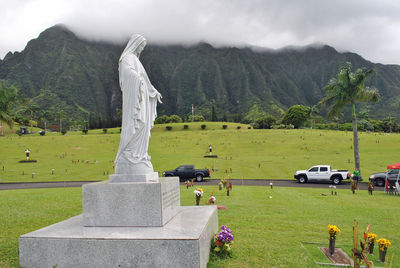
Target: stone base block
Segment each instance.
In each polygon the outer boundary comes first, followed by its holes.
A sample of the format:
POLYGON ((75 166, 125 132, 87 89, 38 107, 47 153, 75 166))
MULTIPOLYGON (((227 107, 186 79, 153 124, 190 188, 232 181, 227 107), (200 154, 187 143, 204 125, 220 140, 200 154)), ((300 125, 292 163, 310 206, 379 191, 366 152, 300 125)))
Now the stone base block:
POLYGON ((82 214, 64 221, 24 235, 19 238, 19 253, 21 266, 34 268, 51 267, 61 268, 65 267, 86 268, 94 267, 98 268, 105 267, 206 267, 208 261, 211 239, 218 230, 218 219, 216 206, 198 206, 194 207, 181 207, 181 211, 167 224, 162 227, 83 227, 82 214))
POLYGON ((134 227, 147 226, 153 227, 158 226, 163 226, 177 214, 180 208, 180 199, 179 178, 175 177, 161 178, 159 183, 110 183, 106 181, 96 183, 86 184, 82 186, 83 220, 83 226, 130 226, 134 227))
POLYGON ((158 182, 159 180, 158 173, 156 172, 151 172, 153 173, 139 175, 127 174, 113 174, 109 176, 109 179, 110 183, 122 183, 141 182, 158 182))

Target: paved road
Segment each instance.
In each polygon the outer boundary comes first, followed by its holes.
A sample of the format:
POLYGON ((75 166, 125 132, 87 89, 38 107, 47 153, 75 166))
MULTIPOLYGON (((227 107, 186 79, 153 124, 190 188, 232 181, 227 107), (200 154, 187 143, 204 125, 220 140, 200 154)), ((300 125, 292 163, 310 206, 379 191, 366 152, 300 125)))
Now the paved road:
MULTIPOLYGON (((257 186, 269 186, 272 181, 274 187, 297 187, 320 188, 328 188, 330 184, 324 183, 311 183, 301 184, 294 180, 269 180, 259 179, 261 180, 251 179, 244 180, 236 179, 232 179, 232 184, 238 186, 236 185, 257 186)), ((46 188, 78 187, 81 187, 83 184, 92 183, 95 181, 68 181, 64 182, 35 182, 13 183, 0 183, 0 190, 19 189, 46 188)), ((219 180, 205 180, 204 182, 196 183, 196 185, 217 185, 219 182, 219 180)), ((345 182, 337 186, 337 189, 350 189, 350 182, 345 182)), ((367 190, 368 186, 366 182, 361 182, 359 185, 360 190, 367 190)), ((379 190, 383 191, 383 187, 375 187, 375 190, 379 190)), ((182 181, 181 184, 185 184, 182 181)))

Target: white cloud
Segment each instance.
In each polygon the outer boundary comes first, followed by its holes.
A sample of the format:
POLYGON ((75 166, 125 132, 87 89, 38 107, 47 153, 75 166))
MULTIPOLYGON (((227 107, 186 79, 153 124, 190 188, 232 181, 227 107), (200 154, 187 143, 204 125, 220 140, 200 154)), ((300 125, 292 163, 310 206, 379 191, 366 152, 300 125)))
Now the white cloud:
POLYGON ((215 45, 235 45, 248 44, 273 48, 278 48, 290 45, 304 45, 315 42, 322 42, 343 50, 353 51, 374 62, 391 63, 400 64, 400 6, 400 2, 393 0, 351 0, 326 1, 316 0, 250 0, 246 1, 236 0, 171 0, 167 1, 159 0, 116 0, 112 1, 92 0, 27 0, 23 1, 7 1, 0 11, 0 31, 2 35, 0 46, 0 58, 9 51, 22 50, 26 43, 46 28, 58 23, 64 23, 78 35, 94 40, 103 40, 123 43, 133 33, 143 33, 152 43, 194 43, 200 41, 205 41, 215 45))

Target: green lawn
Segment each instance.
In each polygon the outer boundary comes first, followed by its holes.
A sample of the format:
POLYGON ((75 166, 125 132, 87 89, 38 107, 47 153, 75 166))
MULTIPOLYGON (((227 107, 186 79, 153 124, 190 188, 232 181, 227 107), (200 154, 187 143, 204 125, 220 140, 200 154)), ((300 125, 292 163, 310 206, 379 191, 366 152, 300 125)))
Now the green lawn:
MULTIPOLYGON (((247 129, 247 125, 240 125, 242 129, 237 129, 238 123, 206 122, 204 123, 193 123, 170 124, 174 128, 170 131, 165 130, 165 125, 156 125, 152 132, 149 150, 155 170, 160 172, 172 169, 182 164, 193 164, 198 168, 215 168, 211 178, 227 177, 239 179, 292 179, 295 170, 308 168, 317 164, 329 164, 336 168, 354 170, 352 142, 352 132, 315 130, 306 129, 294 130, 261 130, 247 129), (208 159, 203 157, 207 152, 209 143, 213 146, 217 159, 208 159), (206 130, 199 129, 201 124, 207 124, 206 130), (183 130, 183 124, 189 124, 189 130, 183 130), (228 129, 222 129, 222 124, 228 124, 228 129)), ((0 138, 0 178, 2 182, 43 181, 86 180, 103 180, 108 178, 107 174, 113 173, 113 163, 119 144, 119 128, 108 130, 108 134, 102 134, 102 130, 89 131, 89 135, 84 135, 80 132, 69 132, 64 136, 58 133, 51 133, 42 137, 37 134, 21 136, 10 134, 0 138), (30 148, 32 159, 38 159, 38 163, 17 163, 24 158, 24 150, 30 148)), ((368 177, 370 173, 384 171, 387 165, 399 162, 397 146, 400 142, 400 134, 363 133, 359 133, 361 165, 364 177, 368 177)))
MULTIPOLYGON (((329 189, 288 188, 276 187, 272 190, 266 187, 234 186, 230 196, 212 186, 203 187, 205 194, 201 202, 205 202, 214 189, 218 204, 227 206, 228 210, 219 210, 219 225, 228 225, 232 230, 235 237, 233 249, 233 258, 224 260, 212 260, 209 267, 314 267, 315 262, 328 262, 315 246, 304 242, 328 243, 327 224, 335 224, 342 230, 337 239, 337 244, 350 254, 352 242, 352 220, 357 219, 360 225, 360 233, 369 224, 372 232, 390 240, 392 244, 388 251, 389 258, 394 254, 394 267, 400 267, 400 197, 377 192, 369 197, 366 191, 360 191, 354 195, 348 190, 338 190, 338 196, 322 196, 329 193, 329 189)), ((0 192, 0 228, 1 232, 0 249, 0 267, 17 266, 18 260, 18 236, 81 213, 81 188, 63 188, 55 189, 10 190, 0 192)), ((187 189, 181 187, 181 205, 192 205, 196 202, 193 193, 194 188, 187 189)), ((375 266, 385 266, 376 261, 375 266)))

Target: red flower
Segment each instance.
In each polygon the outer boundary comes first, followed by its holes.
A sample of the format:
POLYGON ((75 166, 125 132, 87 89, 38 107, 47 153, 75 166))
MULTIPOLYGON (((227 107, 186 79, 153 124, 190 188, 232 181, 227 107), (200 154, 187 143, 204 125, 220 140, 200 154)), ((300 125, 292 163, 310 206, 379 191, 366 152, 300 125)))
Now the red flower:
POLYGON ((217 239, 216 244, 218 247, 221 246, 221 242, 218 240, 217 239))

